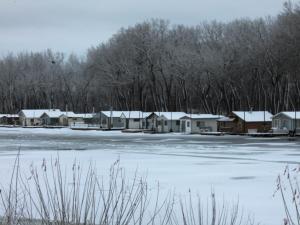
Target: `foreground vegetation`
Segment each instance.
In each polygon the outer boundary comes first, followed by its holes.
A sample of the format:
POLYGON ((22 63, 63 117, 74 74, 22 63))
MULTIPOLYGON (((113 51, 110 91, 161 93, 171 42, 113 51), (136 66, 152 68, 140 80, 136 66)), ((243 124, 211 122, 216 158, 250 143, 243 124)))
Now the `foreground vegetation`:
POLYGON ((67 59, 60 53, 54 53, 50 50, 42 53, 21 53, 17 55, 8 55, 0 60, 0 113, 11 113, 16 112, 23 108, 66 108, 78 112, 90 112, 94 110, 114 109, 152 111, 197 111, 217 114, 230 112, 234 110, 248 110, 252 107, 256 110, 268 110, 274 114, 280 111, 299 109, 300 81, 300 69, 299 65, 300 55, 300 6, 286 3, 282 11, 277 17, 252 20, 246 19, 239 19, 228 23, 212 22, 202 23, 197 26, 185 26, 181 25, 171 26, 169 22, 161 20, 146 21, 129 28, 123 28, 108 41, 88 50, 88 54, 82 59, 72 55, 67 59))
MULTIPOLYGON (((161 191, 159 183, 153 187, 143 177, 139 177, 137 170, 132 178, 126 177, 124 169, 120 167, 119 159, 111 166, 108 176, 100 178, 94 166, 90 165, 87 169, 82 169, 79 163, 74 162, 70 170, 63 169, 59 159, 49 162, 43 160, 41 166, 30 165, 29 174, 20 168, 19 154, 15 161, 8 185, 0 188, 0 225, 26 225, 33 224, 42 225, 75 225, 79 224, 96 225, 144 224, 159 225, 250 225, 258 224, 252 218, 240 211, 238 204, 232 205, 225 202, 219 204, 213 192, 209 201, 200 201, 200 197, 193 195, 190 191, 186 197, 179 197, 174 193, 161 191)), ((282 200, 286 216, 281 223, 279 220, 277 224, 292 225, 300 225, 300 190, 298 178, 300 171, 300 165, 291 169, 287 166, 282 174, 278 176, 276 189, 274 195, 280 195, 282 200)))
POLYGON ((3 216, 0 224, 7 225, 27 224, 64 225, 86 224, 93 225, 119 225, 134 224, 169 225, 173 224, 198 225, 218 224, 223 225, 254 224, 254 222, 248 218, 244 219, 237 205, 230 206, 225 203, 218 205, 214 194, 211 195, 211 200, 203 205, 199 198, 193 197, 191 193, 188 198, 179 198, 172 194, 161 194, 159 189, 159 184, 154 188, 150 188, 145 179, 138 177, 137 172, 133 179, 126 178, 124 171, 120 166, 118 161, 111 167, 109 175, 107 179, 100 179, 92 165, 84 174, 77 162, 73 164, 71 176, 69 178, 66 170, 64 173, 59 160, 52 161, 49 166, 44 160, 41 167, 36 167, 32 166, 29 177, 20 171, 19 158, 17 158, 11 178, 10 185, 2 189, 1 194, 1 213, 3 216))

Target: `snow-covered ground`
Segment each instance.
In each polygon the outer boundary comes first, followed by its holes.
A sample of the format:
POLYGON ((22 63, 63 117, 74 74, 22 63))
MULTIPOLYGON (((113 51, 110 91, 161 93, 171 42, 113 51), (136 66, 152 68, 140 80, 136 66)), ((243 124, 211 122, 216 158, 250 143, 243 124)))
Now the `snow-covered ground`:
POLYGON ((118 131, 74 131, 67 129, 35 129, 13 128, 0 128, 0 183, 5 184, 11 170, 17 151, 21 148, 21 164, 25 171, 29 170, 29 166, 32 162, 37 166, 41 165, 43 158, 49 160, 59 155, 61 163, 70 169, 75 159, 87 167, 90 162, 96 164, 98 170, 105 175, 113 162, 120 157, 122 166, 126 169, 128 176, 132 175, 136 169, 142 174, 146 175, 150 184, 159 181, 162 190, 175 190, 177 194, 186 195, 190 189, 204 199, 208 197, 213 189, 220 201, 224 199, 228 202, 238 202, 245 212, 255 216, 256 221, 266 225, 281 224, 284 217, 284 210, 279 196, 272 197, 276 186, 276 176, 282 172, 287 164, 293 164, 292 167, 300 163, 300 140, 290 141, 286 138, 256 138, 236 136, 209 136, 174 134, 125 134, 118 131))

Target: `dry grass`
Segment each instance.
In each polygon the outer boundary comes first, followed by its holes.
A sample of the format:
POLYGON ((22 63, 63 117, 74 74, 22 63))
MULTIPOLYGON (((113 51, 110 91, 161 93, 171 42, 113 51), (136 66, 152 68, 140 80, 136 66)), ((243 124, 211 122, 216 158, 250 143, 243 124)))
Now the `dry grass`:
POLYGON ((50 162, 49 166, 44 159, 41 167, 31 167, 29 178, 20 173, 20 166, 19 157, 17 157, 14 166, 9 186, 1 191, 1 206, 2 220, 0 224, 5 225, 27 225, 31 224, 48 225, 77 225, 81 224, 88 225, 156 225, 239 225, 254 224, 254 222, 248 219, 244 220, 237 204, 232 207, 225 203, 218 207, 214 193, 211 197, 211 201, 203 205, 198 197, 195 199, 190 192, 188 199, 177 198, 172 194, 161 196, 158 183, 155 194, 153 190, 150 191, 146 180, 136 174, 130 181, 126 178, 124 170, 120 166, 119 160, 112 165, 110 170, 108 179, 101 179, 98 176, 94 167, 90 165, 87 172, 83 173, 79 163, 74 162, 72 169, 71 177, 67 177, 67 171, 63 171, 59 159, 50 162))
POLYGON ((280 194, 284 208, 286 217, 284 219, 283 225, 300 225, 300 193, 299 182, 300 166, 296 167, 291 170, 287 165, 284 171, 283 174, 279 175, 277 179, 277 188, 274 194, 280 194))

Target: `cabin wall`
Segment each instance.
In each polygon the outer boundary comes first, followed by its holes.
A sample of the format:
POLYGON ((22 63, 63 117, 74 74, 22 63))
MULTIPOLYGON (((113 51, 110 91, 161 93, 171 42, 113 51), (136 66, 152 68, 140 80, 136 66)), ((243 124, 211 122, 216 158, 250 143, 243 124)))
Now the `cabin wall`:
POLYGON ((180 132, 180 120, 166 120, 161 118, 157 118, 157 132, 161 133, 176 132, 180 132))
POLYGON ((224 132, 233 133, 235 129, 236 123, 233 121, 218 121, 217 124, 218 129, 216 129, 220 132, 224 132))
MULTIPOLYGON (((276 132, 287 132, 294 131, 295 127, 295 120, 288 117, 282 114, 280 114, 278 115, 273 117, 272 122, 272 129, 276 132)), ((297 119, 296 122, 296 132, 299 133, 300 133, 300 119, 297 119)))
POLYGON ((0 124, 3 125, 19 125, 19 118, 17 117, 9 117, 3 116, 5 117, 0 118, 0 124))
POLYGON ((272 122, 248 122, 244 123, 244 121, 240 119, 238 119, 236 125, 235 129, 234 127, 234 132, 237 133, 242 133, 247 132, 245 133, 259 132, 259 133, 263 132, 267 132, 271 130, 272 126, 272 122), (245 126, 245 130, 244 128, 245 126))
POLYGON ((75 123, 84 123, 83 118, 76 117, 74 118, 65 116, 61 116, 60 118, 59 116, 59 125, 62 126, 71 126, 73 125, 74 127, 75 123))
POLYGON ((22 126, 41 126, 42 124, 42 120, 39 118, 21 118, 20 116, 21 120, 20 121, 22 126))
POLYGON ((192 127, 192 133, 196 133, 211 132, 216 132, 218 131, 217 126, 217 121, 215 120, 210 119, 206 120, 198 120, 194 119, 193 121, 192 119, 192 124, 191 129, 192 127))
POLYGON ((146 118, 146 122, 145 129, 156 131, 157 129, 157 120, 158 116, 154 114, 152 114, 152 115, 146 118))
POLYGON ((126 119, 126 128, 129 129, 142 129, 143 127, 143 119, 126 119))

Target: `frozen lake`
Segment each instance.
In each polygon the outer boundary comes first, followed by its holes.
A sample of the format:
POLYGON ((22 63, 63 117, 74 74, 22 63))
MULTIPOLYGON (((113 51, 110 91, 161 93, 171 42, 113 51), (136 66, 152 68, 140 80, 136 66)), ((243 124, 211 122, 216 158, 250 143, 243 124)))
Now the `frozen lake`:
POLYGON ((142 174, 147 175, 149 183, 160 182, 161 189, 168 190, 175 190, 177 194, 186 195, 190 188, 194 194, 198 194, 203 198, 207 198, 213 189, 220 202, 224 199, 228 202, 238 202, 245 212, 255 216, 256 221, 266 225, 282 224, 284 212, 279 196, 272 197, 276 186, 277 174, 282 173, 287 164, 293 164, 292 167, 300 163, 300 141, 290 141, 286 138, 257 138, 234 136, 219 136, 221 137, 177 134, 124 134, 118 131, 74 131, 67 129, 59 129, 55 130, 45 129, 0 128, 0 183, 7 183, 7 173, 11 170, 15 156, 19 148, 21 149, 21 159, 22 167, 28 168, 32 162, 36 165, 40 165, 43 159, 49 160, 58 156, 64 165, 71 167, 74 159, 88 165, 91 161, 97 165, 97 169, 105 174, 112 163, 119 158, 121 159, 121 166, 125 168, 128 174, 133 174, 136 169, 142 174))

